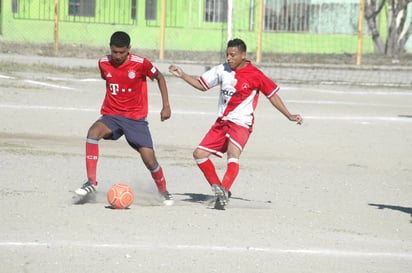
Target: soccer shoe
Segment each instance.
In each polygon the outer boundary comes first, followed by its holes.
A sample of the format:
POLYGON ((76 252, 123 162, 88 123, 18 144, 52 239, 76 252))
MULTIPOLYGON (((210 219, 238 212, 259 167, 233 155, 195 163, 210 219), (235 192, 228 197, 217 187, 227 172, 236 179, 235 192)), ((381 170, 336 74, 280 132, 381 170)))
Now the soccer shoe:
POLYGON ((73 201, 72 199, 73 204, 84 204, 86 203, 95 201, 96 196, 95 195, 97 185, 93 185, 90 181, 88 181, 85 183, 79 188, 75 190, 75 194, 73 197, 73 201))
POLYGON ((89 194, 89 193, 93 193, 96 192, 97 183, 96 181, 96 185, 92 185, 94 184, 90 181, 88 181, 85 183, 79 188, 75 190, 75 193, 80 196, 85 196, 89 194))
MULTIPOLYGON (((215 203, 214 208, 220 210, 225 210, 225 206, 222 206, 220 201, 219 198, 216 198, 216 199, 215 203)), ((227 194, 228 199, 230 199, 232 195, 231 191, 228 191, 227 194)))
POLYGON ((167 191, 163 192, 162 192, 159 194, 163 197, 164 201, 163 199, 163 204, 167 206, 170 206, 174 204, 174 200, 172 195, 167 191))
POLYGON ((215 184, 213 185, 212 186, 212 190, 217 198, 215 204, 215 209, 219 209, 224 210, 229 201, 228 194, 223 186, 220 186, 216 184, 215 184))

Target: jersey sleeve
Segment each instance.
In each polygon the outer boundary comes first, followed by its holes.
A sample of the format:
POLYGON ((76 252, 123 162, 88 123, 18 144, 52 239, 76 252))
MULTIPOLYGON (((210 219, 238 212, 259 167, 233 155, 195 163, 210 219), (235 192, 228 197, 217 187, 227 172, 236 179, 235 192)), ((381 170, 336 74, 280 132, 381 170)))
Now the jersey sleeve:
POLYGON ((100 73, 102 79, 106 79, 105 77, 104 68, 104 64, 108 63, 109 61, 109 56, 103 56, 105 57, 100 58, 98 62, 98 66, 100 73))
POLYGON ((148 59, 144 58, 143 65, 144 69, 146 73, 146 76, 150 78, 152 80, 157 76, 158 72, 158 71, 157 67, 152 64, 148 59))
POLYGON ((275 94, 280 90, 280 87, 272 80, 266 76, 262 74, 261 84, 260 88, 259 88, 262 93, 268 98, 272 97, 275 94))
POLYGON ((199 79, 201 84, 207 89, 210 89, 218 85, 219 85, 219 71, 223 70, 222 69, 222 65, 218 65, 218 66, 213 67, 209 70, 202 74, 199 79))

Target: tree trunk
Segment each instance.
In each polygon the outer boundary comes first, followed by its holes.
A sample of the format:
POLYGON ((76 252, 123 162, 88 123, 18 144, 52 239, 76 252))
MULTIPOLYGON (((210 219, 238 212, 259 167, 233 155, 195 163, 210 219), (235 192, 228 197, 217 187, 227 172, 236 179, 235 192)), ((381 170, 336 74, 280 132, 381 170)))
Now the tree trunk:
POLYGON ((397 58, 405 52, 405 45, 412 33, 412 21, 407 29, 405 24, 408 14, 408 3, 412 3, 412 0, 381 0, 378 7, 378 0, 366 0, 365 7, 365 18, 366 20, 373 39, 375 49, 375 53, 388 55, 397 58), (379 12, 380 13, 386 2, 388 2, 388 16, 387 20, 388 24, 388 30, 385 45, 381 37, 376 23, 379 12))
POLYGON ((395 34, 393 38, 394 39, 393 43, 393 48, 391 52, 387 52, 393 55, 398 56, 405 52, 405 46, 408 39, 411 34, 412 30, 412 21, 407 29, 405 25, 408 13, 408 3, 412 2, 412 0, 392 0, 391 3, 394 6, 393 11, 394 9, 393 23, 395 27, 395 34))
POLYGON ((377 24, 377 17, 380 12, 382 9, 386 1, 382 0, 378 8, 377 3, 378 5, 377 0, 366 0, 365 5, 365 18, 367 22, 367 24, 371 33, 374 44, 375 53, 380 54, 384 54, 385 52, 385 45, 380 35, 377 24))
POLYGON ((405 46, 409 38, 412 34, 412 19, 407 30, 403 32, 402 33, 400 37, 399 42, 401 48, 405 48, 405 46))

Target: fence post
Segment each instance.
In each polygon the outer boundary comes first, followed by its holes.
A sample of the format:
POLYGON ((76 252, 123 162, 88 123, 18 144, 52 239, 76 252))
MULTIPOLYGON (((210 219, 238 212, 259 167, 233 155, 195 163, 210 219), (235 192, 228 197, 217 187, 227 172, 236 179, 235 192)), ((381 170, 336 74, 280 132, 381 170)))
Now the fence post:
POLYGON ((228 0, 228 4, 227 19, 227 41, 231 40, 232 39, 232 35, 233 17, 233 2, 232 0, 228 0))
POLYGON ((160 60, 164 60, 165 41, 165 37, 166 13, 166 0, 162 0, 161 3, 161 12, 160 31, 160 41, 159 58, 160 60))
POLYGON ((55 0, 54 3, 54 56, 58 56, 59 34, 59 0, 55 0))
POLYGON ((258 25, 257 32, 258 30, 257 36, 256 55, 256 63, 260 63, 261 62, 262 54, 262 41, 263 23, 263 19, 264 13, 263 15, 264 5, 264 0, 259 0, 258 7, 258 25))
POLYGON ((359 65, 361 64, 362 51, 363 33, 363 24, 365 8, 365 0, 360 0, 359 16, 358 23, 358 38, 357 53, 356 64, 359 65))

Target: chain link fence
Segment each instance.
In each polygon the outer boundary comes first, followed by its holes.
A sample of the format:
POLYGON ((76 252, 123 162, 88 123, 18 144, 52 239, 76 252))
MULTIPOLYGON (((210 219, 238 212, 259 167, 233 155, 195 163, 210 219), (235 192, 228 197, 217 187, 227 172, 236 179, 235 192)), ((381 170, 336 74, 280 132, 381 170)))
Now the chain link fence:
MULTIPOLYGON (((226 41, 231 37, 244 39, 248 46, 248 55, 251 60, 257 60, 257 51, 260 45, 262 55, 259 65, 269 68, 290 66, 304 68, 303 74, 275 72, 288 80, 295 81, 296 77, 307 78, 307 69, 321 73, 327 78, 331 79, 337 77, 329 74, 328 69, 319 70, 326 67, 333 69, 338 65, 359 73, 363 69, 375 71, 392 71, 386 73, 392 85, 398 81, 402 86, 412 84, 410 80, 399 81, 395 74, 408 76, 412 66, 412 56, 409 52, 396 60, 386 56, 373 54, 373 44, 366 28, 363 36, 362 67, 356 66, 358 43, 358 32, 359 0, 238 0, 234 1, 222 0, 140 0, 54 0, 0 0, 1 32, 0 53, 97 59, 108 52, 108 41, 112 32, 119 30, 127 31, 132 36, 132 51, 156 61, 201 64, 207 66, 225 61, 226 41), (161 58, 161 51, 163 47, 164 53, 161 58)), ((355 73, 344 72, 355 80, 359 80, 355 73)))

